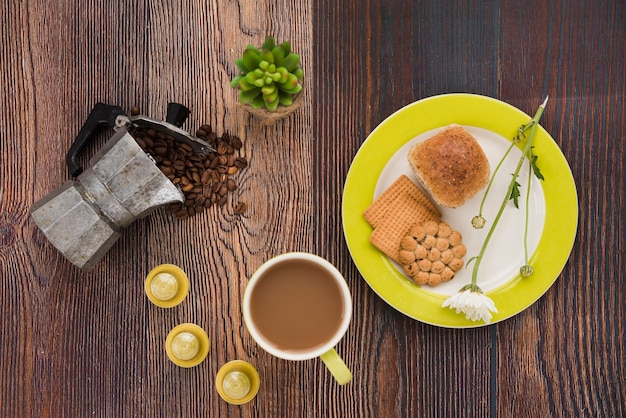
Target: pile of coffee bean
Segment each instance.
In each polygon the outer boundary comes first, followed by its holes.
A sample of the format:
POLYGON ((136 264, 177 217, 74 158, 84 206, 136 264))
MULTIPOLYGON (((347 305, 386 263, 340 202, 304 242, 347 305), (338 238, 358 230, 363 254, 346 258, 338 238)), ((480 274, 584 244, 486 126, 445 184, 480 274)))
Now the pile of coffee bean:
MULTIPOLYGON (((190 145, 176 140, 171 136, 150 128, 138 127, 132 131, 132 135, 143 150, 152 156, 163 173, 182 190, 185 199, 182 204, 178 203, 173 204, 168 207, 178 219, 184 219, 202 212, 213 205, 223 206, 227 201, 228 193, 233 192, 238 186, 233 176, 248 165, 247 160, 238 155, 243 143, 238 137, 225 132, 219 138, 210 125, 204 124, 196 131, 196 136, 211 145, 217 151, 202 155, 194 153, 190 145)), ((241 214, 246 210, 245 202, 238 202, 234 209, 235 213, 241 214)))

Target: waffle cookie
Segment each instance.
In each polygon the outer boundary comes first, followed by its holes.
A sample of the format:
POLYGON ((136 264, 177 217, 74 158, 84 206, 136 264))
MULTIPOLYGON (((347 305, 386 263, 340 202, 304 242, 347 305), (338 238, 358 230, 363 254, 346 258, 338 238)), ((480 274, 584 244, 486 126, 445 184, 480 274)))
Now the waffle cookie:
POLYGON ((382 219, 384 219, 391 206, 395 209, 396 199, 402 195, 407 194, 420 204, 423 208, 431 213, 435 218, 440 218, 441 214, 439 210, 419 188, 405 175, 401 175, 367 208, 363 214, 364 218, 372 227, 376 228, 382 219))
POLYGON ((407 192, 398 195, 389 205, 389 209, 377 220, 375 229, 370 236, 370 242, 394 261, 399 262, 398 253, 400 246, 400 242, 404 236, 408 233, 410 226, 416 223, 420 224, 430 220, 438 221, 440 216, 439 211, 434 212, 421 201, 417 200, 407 192))

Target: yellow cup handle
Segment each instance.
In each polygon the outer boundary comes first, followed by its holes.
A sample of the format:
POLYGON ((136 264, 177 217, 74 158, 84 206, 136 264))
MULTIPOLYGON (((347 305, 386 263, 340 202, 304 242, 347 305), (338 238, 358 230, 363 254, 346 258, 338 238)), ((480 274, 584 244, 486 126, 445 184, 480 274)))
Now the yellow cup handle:
POLYGON ((348 383, 352 380, 352 374, 348 367, 347 367, 345 363, 335 350, 336 349, 332 348, 320 356, 320 357, 339 385, 344 385, 348 383))

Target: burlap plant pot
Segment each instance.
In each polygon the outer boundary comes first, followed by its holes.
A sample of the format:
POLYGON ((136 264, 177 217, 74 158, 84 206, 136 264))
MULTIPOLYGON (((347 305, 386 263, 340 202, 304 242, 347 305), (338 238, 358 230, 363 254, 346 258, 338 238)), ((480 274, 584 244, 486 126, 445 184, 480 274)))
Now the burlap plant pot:
POLYGON ((242 104, 237 102, 238 106, 244 109, 244 110, 260 120, 261 120, 262 124, 267 126, 272 125, 281 120, 289 116, 303 106, 304 102, 304 90, 295 97, 295 98, 290 106, 279 105, 273 112, 264 107, 257 109, 248 104, 242 104))

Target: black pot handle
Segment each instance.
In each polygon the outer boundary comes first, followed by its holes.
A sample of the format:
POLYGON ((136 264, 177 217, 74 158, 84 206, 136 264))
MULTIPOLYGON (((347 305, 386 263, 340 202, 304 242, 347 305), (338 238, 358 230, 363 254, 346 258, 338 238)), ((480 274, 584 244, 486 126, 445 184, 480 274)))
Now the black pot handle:
POLYGON ((66 156, 66 162, 70 175, 74 177, 78 176, 83 171, 78 161, 78 157, 91 140, 99 127, 105 125, 113 128, 117 117, 125 114, 124 110, 118 106, 107 105, 102 103, 96 103, 93 108, 78 134, 66 156))

